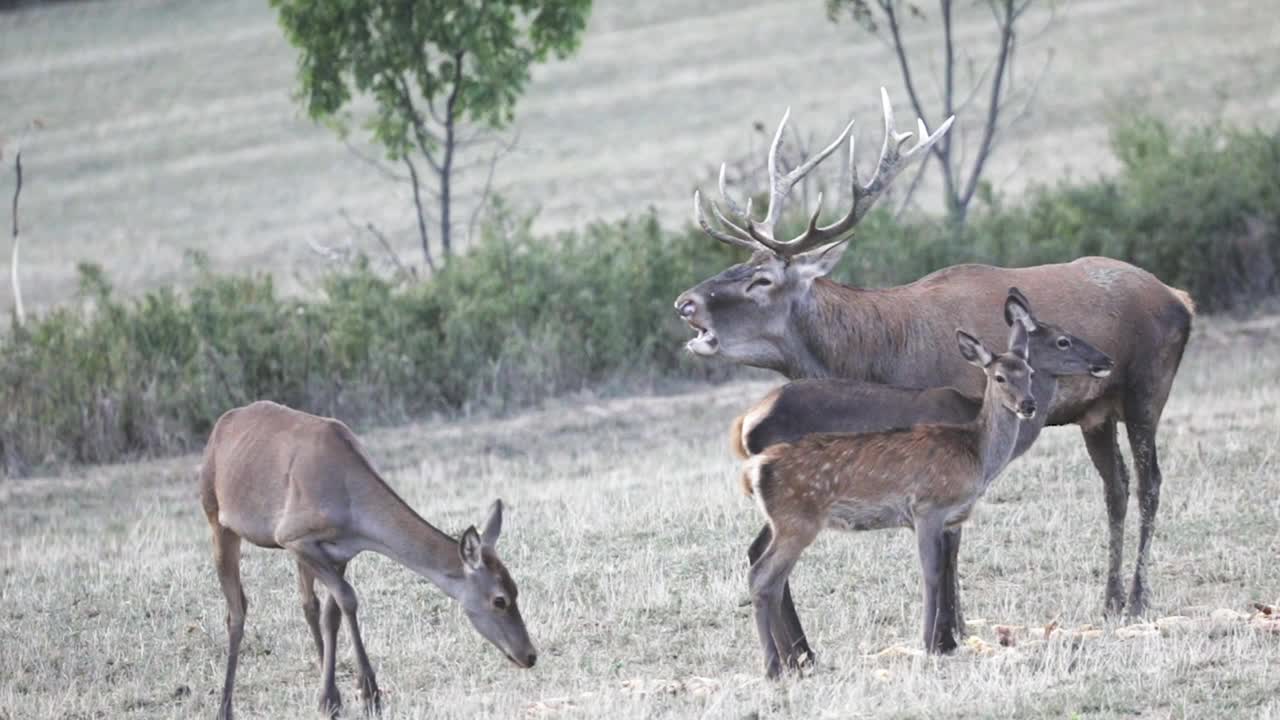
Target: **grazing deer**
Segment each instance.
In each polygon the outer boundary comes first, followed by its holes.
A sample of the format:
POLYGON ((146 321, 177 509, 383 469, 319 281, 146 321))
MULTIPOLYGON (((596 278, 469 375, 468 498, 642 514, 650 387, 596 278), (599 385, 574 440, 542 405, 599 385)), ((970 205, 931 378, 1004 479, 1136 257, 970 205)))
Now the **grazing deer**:
MULTIPOLYGON (((969 396, 953 388, 912 389, 853 380, 828 378, 793 381, 774 390, 734 421, 729 441, 735 453, 743 460, 778 442, 793 442, 809 434, 826 432, 861 433, 905 428, 924 423, 962 424, 975 420, 982 406, 982 397, 969 396)), ((1010 288, 1004 310, 1006 323, 1021 323, 1028 334, 1030 365, 1035 371, 1030 392, 1038 407, 1050 407, 1057 391, 1059 377, 1081 375, 1105 378, 1114 366, 1112 360, 1087 342, 1033 316, 1028 299, 1016 288, 1010 288)), ((938 645, 930 651, 949 652, 957 646, 955 635, 959 629, 948 624, 960 615, 948 576, 944 578, 939 625, 934 635, 938 645)), ((782 613, 792 629, 801 657, 814 658, 794 608, 788 583, 783 586, 782 613)), ((1016 459, 1031 446, 1044 426, 1045 413, 1038 413, 1034 420, 1021 422, 1013 454, 1016 459)), ((766 524, 747 553, 753 564, 771 541, 770 528, 766 524)))
POLYGON ((943 532, 964 522, 991 482, 1011 460, 1018 439, 1020 419, 1031 420, 1038 410, 1032 391, 1033 370, 1028 364, 1028 334, 1022 322, 1013 324, 1007 353, 993 356, 979 340, 961 330, 955 331, 963 359, 983 369, 986 385, 979 414, 964 425, 924 424, 904 430, 857 434, 823 433, 809 435, 795 442, 774 444, 747 461, 742 477, 744 492, 756 499, 772 530, 772 539, 749 571, 755 618, 769 677, 778 677, 785 668, 798 669, 804 659, 798 638, 782 611, 783 588, 800 555, 825 527, 854 531, 910 526, 916 534, 924 582, 924 641, 927 648, 936 647, 945 552, 943 532))
POLYGON ((297 560, 305 615, 321 654, 322 678, 320 710, 335 715, 342 704, 335 682, 335 652, 338 629, 345 616, 359 667, 361 693, 368 711, 380 711, 380 693, 359 631, 356 593, 344 577, 348 561, 366 549, 383 554, 434 583, 460 603, 475 629, 519 667, 532 668, 537 658, 517 605, 517 587, 494 549, 502 527, 502 501, 494 502, 482 532, 471 526, 456 540, 429 524, 395 493, 380 476, 356 436, 340 421, 311 415, 269 402, 261 401, 226 412, 213 427, 200 470, 202 504, 213 534, 214 560, 228 608, 229 651, 219 719, 232 718, 232 694, 247 605, 239 573, 241 539, 263 548, 287 548, 297 560), (322 616, 313 588, 317 579, 329 590, 322 616))
MULTIPOLYGON (((923 156, 949 126, 950 119, 931 136, 920 122, 918 143, 904 153, 901 147, 913 134, 897 132, 887 93, 881 89, 886 135, 874 176, 865 184, 859 183, 850 140, 851 204, 846 214, 830 226, 818 226, 816 211, 802 234, 788 241, 774 235, 791 188, 847 138, 851 125, 830 146, 785 175, 777 166, 786 115, 769 151, 770 199, 765 219, 759 221, 725 194, 723 167, 720 188, 729 212, 712 205, 716 226, 706 216, 700 196, 694 193, 695 216, 703 230, 717 240, 751 251, 751 257, 684 292, 675 300, 676 311, 698 333, 686 346, 694 354, 777 371, 790 379, 835 377, 908 387, 952 387, 971 396, 982 392, 977 378, 949 348, 954 327, 966 327, 988 342, 1001 338, 1004 329, 989 308, 1001 301, 1007 287, 1017 286, 1054 310, 1057 319, 1114 359, 1116 367, 1107 379, 1064 378, 1051 406, 1042 408, 1048 425, 1079 424, 1091 458, 1103 478, 1110 536, 1105 606, 1109 615, 1122 611, 1126 603, 1121 576, 1128 479, 1117 442, 1117 421, 1125 422, 1139 482, 1140 523, 1137 561, 1127 605, 1131 615, 1145 614, 1149 603, 1148 567, 1161 482, 1155 433, 1190 332, 1195 307, 1187 293, 1168 287, 1144 270, 1114 259, 1088 256, 1069 263, 1011 269, 972 264, 947 267, 907 285, 880 289, 853 288, 826 279, 845 251, 849 234, 895 177, 910 162, 923 156)), ((958 528, 945 539, 948 568, 953 568, 961 540, 958 528)), ((954 594, 959 595, 954 573, 950 573, 954 594)))

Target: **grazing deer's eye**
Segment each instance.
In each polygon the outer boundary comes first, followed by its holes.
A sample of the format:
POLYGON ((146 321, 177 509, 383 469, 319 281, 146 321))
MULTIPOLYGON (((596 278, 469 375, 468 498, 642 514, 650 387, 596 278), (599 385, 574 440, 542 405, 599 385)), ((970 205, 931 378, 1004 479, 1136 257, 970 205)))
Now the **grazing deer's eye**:
POLYGON ((498 596, 493 599, 492 603, 495 609, 502 611, 502 610, 506 610, 508 606, 508 602, 506 598, 502 596, 498 596))
POLYGON ((747 288, 748 292, 758 287, 768 287, 772 285, 772 280, 764 276, 757 276, 751 280, 747 288))
POLYGON ((1064 337, 1059 337, 1056 343, 1058 348, 1062 349, 1066 349, 1070 347, 1072 343, 1068 338, 1064 337))

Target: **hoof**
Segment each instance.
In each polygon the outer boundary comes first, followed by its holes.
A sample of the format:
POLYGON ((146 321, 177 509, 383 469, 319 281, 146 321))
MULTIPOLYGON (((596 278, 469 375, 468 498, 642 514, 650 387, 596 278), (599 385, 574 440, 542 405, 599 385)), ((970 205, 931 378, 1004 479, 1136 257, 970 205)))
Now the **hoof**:
POLYGON ((381 692, 372 679, 361 682, 360 694, 364 707, 365 713, 369 715, 380 715, 382 711, 382 697, 381 692))
POLYGON ((331 694, 322 694, 318 704, 318 709, 323 716, 333 719, 338 717, 341 711, 342 705, 340 694, 336 690, 331 694))

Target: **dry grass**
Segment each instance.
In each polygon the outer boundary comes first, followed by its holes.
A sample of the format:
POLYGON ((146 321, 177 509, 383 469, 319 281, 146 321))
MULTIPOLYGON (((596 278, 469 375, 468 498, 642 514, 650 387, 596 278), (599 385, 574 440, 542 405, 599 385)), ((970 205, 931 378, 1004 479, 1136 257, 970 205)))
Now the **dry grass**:
MULTIPOLYGON (((209 251, 218 267, 273 269, 287 286, 316 262, 304 241, 341 242, 351 234, 337 210, 377 222, 415 259, 410 203, 403 188, 389 184, 352 157, 328 131, 312 126, 292 100, 295 60, 263 0, 62 3, 0 15, 0 139, 10 151, 22 125, 37 116, 47 128, 26 138, 25 281, 29 305, 64 301, 73 290, 75 261, 101 261, 125 289, 183 278, 182 252, 191 248, 209 251)), ((654 207, 668 220, 685 221, 691 187, 722 159, 761 149, 750 123, 773 124, 788 104, 801 130, 825 135, 856 110, 866 156, 877 144, 876 87, 887 84, 906 115, 905 93, 887 47, 826 21, 820 0, 663 0, 641 3, 600 1, 581 50, 571 61, 540 68, 519 110, 520 150, 502 165, 500 186, 517 200, 542 205, 541 227, 550 230, 654 207)), ((1060 2, 1062 21, 1043 41, 1018 56, 1027 83, 1049 48, 1057 54, 1032 113, 994 160, 989 177, 1005 188, 1110 167, 1104 132, 1108 112, 1119 105, 1141 103, 1184 120, 1202 120, 1222 112, 1234 120, 1266 122, 1280 107, 1280 27, 1251 0, 1076 0, 1060 2)), ((958 21, 958 38, 982 57, 994 42, 985 10, 972 4, 958 21)), ((907 40, 918 50, 939 46, 935 29, 912 29, 907 40)), ((927 63, 919 83, 930 105, 937 95, 927 63)), ((8 200, 13 178, 7 162, 0 176, 0 196, 8 200)), ((977 117, 961 116, 960 129, 977 127, 977 117)), ((0 273, 7 277, 8 252, 0 254, 0 273)), ((0 312, 12 301, 0 292, 0 312)))
MULTIPOLYGON (((677 717, 1032 716, 1277 717, 1280 636, 1215 609, 1248 612, 1253 601, 1275 602, 1280 593, 1274 566, 1280 550, 1276 447, 1280 447, 1280 340, 1274 319, 1206 324, 1193 339, 1161 431, 1165 484, 1153 575, 1155 617, 1184 615, 1193 619, 1133 628, 1104 623, 1100 616, 1105 540, 1101 487, 1074 429, 1053 429, 996 483, 966 534, 962 574, 976 637, 957 656, 931 660, 916 653, 920 606, 914 545, 908 532, 827 534, 803 557, 795 578, 798 603, 822 664, 810 678, 773 684, 760 680, 761 659, 745 596, 745 549, 761 519, 738 491, 724 437, 730 418, 770 383, 739 383, 666 398, 575 400, 503 421, 429 423, 369 434, 368 443, 394 486, 430 519, 452 532, 479 520, 492 497, 505 497, 510 507, 501 550, 521 585, 523 610, 543 657, 535 671, 517 671, 476 635, 442 593, 381 556, 364 556, 351 565, 368 643, 389 701, 387 717, 677 717), (1042 626, 1053 621, 1059 629, 1046 643, 1042 626), (1015 638, 1013 648, 998 647, 1000 632, 1015 638)), ((82 470, 0 486, 0 718, 211 717, 215 712, 225 652, 223 612, 189 458, 82 470)), ((237 702, 245 718, 310 717, 319 683, 286 555, 249 548, 243 565, 250 610, 237 702)), ((343 659, 339 683, 348 701, 355 700, 354 662, 343 659)))

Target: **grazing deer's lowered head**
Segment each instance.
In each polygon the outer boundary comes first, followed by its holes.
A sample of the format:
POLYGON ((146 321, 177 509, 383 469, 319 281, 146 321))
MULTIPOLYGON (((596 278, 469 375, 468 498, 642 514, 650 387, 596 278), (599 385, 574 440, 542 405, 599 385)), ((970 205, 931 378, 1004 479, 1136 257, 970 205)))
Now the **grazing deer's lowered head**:
POLYGON ((462 572, 461 582, 449 590, 459 602, 472 625, 483 637, 503 652, 512 663, 523 668, 532 667, 536 661, 536 651, 529 637, 517 603, 518 589, 496 552, 496 543, 501 531, 503 506, 499 499, 493 503, 482 533, 472 525, 460 537, 458 549, 462 572))

